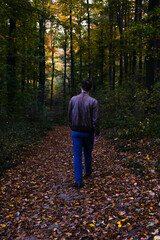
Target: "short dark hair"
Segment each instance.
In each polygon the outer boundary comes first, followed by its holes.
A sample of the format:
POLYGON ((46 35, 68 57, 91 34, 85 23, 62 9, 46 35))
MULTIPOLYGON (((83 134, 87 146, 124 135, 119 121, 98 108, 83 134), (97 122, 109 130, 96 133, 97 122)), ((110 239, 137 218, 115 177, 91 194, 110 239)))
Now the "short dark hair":
POLYGON ((88 91, 91 90, 92 86, 92 82, 88 79, 86 79, 82 81, 81 86, 84 91, 88 91))

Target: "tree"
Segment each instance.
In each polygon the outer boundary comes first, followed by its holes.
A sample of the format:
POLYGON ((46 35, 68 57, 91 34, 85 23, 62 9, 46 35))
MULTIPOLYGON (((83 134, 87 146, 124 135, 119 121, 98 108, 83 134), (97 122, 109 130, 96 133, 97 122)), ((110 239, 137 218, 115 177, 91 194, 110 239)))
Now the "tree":
POLYGON ((74 94, 75 88, 75 83, 74 68, 74 56, 73 41, 73 20, 72 22, 73 7, 72 0, 71 0, 70 5, 70 48, 71 64, 71 96, 75 95, 74 94))
MULTIPOLYGON (((155 55, 158 55, 156 54, 155 54, 157 49, 156 47, 157 43, 159 45, 159 41, 157 42, 157 39, 154 38, 152 34, 151 33, 149 37, 148 48, 148 53, 146 59, 146 84, 149 91, 151 91, 153 86, 155 82, 155 73, 156 67, 155 62, 156 64, 156 59, 155 55)), ((160 3, 160 1, 158 0, 149 0, 148 11, 148 15, 150 20, 150 24, 152 24, 154 28, 155 26, 155 22, 159 20, 159 16, 153 13, 155 13, 154 11, 156 7, 159 7, 160 3)))
POLYGON ((112 43, 113 39, 113 14, 112 3, 113 2, 109 1, 109 18, 110 30, 110 34, 109 49, 109 81, 110 85, 113 90, 115 89, 115 76, 113 68, 114 68, 115 62, 114 64, 113 53, 113 41, 112 43))
POLYGON ((90 41, 90 10, 89 3, 90 5, 89 0, 87 0, 87 16, 88 30, 88 71, 89 79, 91 79, 91 59, 90 46, 91 42, 90 41))
POLYGON ((16 19, 14 18, 14 14, 12 11, 12 16, 9 20, 9 30, 8 45, 7 64, 7 86, 8 104, 8 113, 9 115, 13 113, 15 110, 14 104, 16 99, 17 88, 16 69, 16 34, 15 36, 16 28, 16 19))

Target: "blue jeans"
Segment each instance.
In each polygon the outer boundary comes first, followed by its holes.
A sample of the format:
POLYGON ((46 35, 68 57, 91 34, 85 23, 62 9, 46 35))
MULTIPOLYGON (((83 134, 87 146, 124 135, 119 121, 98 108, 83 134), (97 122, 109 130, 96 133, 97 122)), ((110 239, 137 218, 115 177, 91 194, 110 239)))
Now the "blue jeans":
POLYGON ((74 158, 74 171, 75 179, 76 183, 81 183, 82 181, 82 151, 84 151, 85 174, 87 175, 91 174, 92 168, 92 154, 94 139, 94 134, 92 133, 88 133, 72 131, 73 150, 74 158))

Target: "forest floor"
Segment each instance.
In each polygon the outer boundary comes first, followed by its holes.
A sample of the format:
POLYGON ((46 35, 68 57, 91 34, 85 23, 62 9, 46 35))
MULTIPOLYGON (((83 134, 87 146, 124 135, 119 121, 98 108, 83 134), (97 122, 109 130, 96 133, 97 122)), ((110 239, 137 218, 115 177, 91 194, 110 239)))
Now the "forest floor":
POLYGON ((160 144, 147 139, 131 140, 107 139, 103 136, 100 136, 99 141, 95 144, 93 154, 93 172, 91 177, 84 180, 84 187, 78 190, 73 187, 74 183, 73 155, 72 150, 71 132, 68 127, 57 127, 44 138, 39 146, 33 151, 29 157, 22 157, 21 164, 5 172, 0 179, 0 239, 5 240, 13 239, 17 240, 79 239, 104 239, 108 240, 121 239, 144 240, 142 239, 160 239, 160 207, 159 196, 160 186, 155 165, 160 156, 160 144))

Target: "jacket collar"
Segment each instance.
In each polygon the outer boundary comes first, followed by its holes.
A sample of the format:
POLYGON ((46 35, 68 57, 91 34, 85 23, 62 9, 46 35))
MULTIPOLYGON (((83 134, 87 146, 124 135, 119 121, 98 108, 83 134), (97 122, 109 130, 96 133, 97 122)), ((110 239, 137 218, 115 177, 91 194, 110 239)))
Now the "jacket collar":
POLYGON ((85 94, 89 95, 89 93, 83 90, 82 89, 81 94, 85 94))

